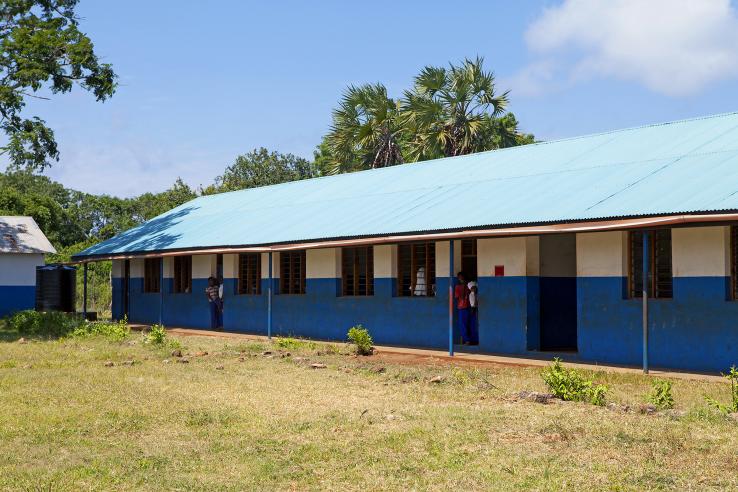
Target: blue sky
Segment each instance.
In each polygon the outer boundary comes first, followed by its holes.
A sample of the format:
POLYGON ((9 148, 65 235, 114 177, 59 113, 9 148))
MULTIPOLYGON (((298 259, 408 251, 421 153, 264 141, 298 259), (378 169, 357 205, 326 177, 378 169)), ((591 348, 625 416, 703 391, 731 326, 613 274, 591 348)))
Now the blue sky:
POLYGON ((729 0, 593 0, 464 2, 406 1, 341 2, 337 1, 264 2, 238 1, 203 2, 175 0, 110 2, 101 0, 81 0, 78 10, 84 31, 91 36, 102 59, 112 63, 120 77, 120 88, 112 99, 100 105, 84 90, 29 104, 29 114, 39 114, 56 132, 62 159, 45 173, 75 189, 125 196, 168 188, 179 175, 193 186, 209 184, 239 154, 260 146, 308 157, 330 124, 332 110, 346 85, 381 81, 395 97, 411 84, 412 78, 424 65, 440 65, 481 54, 497 76, 499 90, 511 89, 510 106, 525 130, 545 140, 631 126, 738 110, 738 8, 729 0))

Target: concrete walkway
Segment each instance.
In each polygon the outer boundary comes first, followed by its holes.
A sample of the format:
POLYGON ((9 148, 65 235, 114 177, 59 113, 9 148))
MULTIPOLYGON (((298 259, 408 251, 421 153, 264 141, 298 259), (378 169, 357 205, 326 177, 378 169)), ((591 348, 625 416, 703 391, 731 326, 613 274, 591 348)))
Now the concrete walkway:
MULTIPOLYGON (((375 346, 376 353, 381 356, 391 355, 392 360, 400 363, 405 362, 437 364, 436 363, 509 366, 526 367, 544 367, 550 364, 551 360, 496 355, 456 352, 454 356, 449 356, 447 351, 428 349, 409 348, 389 346, 375 346)), ((260 335, 174 327, 165 329, 169 333, 184 336, 202 336, 229 339, 268 342, 268 337, 260 335)), ((687 380, 718 382, 728 382, 721 376, 708 374, 657 370, 649 370, 649 376, 687 380)), ((637 368, 607 365, 568 362, 564 362, 565 367, 594 371, 605 371, 618 373, 643 375, 642 370, 637 368)), ((131 324, 131 329, 140 331, 148 328, 149 325, 131 324)), ((337 342, 310 340, 316 343, 342 343, 337 342)))

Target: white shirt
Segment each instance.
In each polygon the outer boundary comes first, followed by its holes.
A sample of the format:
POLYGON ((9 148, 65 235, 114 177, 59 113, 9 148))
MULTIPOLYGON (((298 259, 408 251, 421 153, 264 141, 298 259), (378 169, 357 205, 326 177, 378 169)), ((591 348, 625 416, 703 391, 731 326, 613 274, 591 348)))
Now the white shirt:
POLYGON ((472 281, 467 284, 467 288, 469 289, 469 298, 470 306, 473 307, 477 307, 477 295, 476 290, 472 289, 477 287, 477 282, 473 281, 472 281))

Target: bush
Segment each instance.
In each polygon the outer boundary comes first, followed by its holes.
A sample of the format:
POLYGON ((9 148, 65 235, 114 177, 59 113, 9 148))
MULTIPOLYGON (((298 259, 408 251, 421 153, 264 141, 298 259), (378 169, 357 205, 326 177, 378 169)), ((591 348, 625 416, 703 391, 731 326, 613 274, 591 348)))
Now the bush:
POLYGON ((560 359, 555 358, 552 365, 545 369, 542 373, 542 378, 552 393, 557 397, 566 401, 579 401, 588 402, 600 406, 604 405, 607 391, 607 387, 603 385, 594 384, 592 380, 585 379, 576 369, 566 370, 561 363, 560 359))
POLYGON ((723 374, 723 376, 731 381, 731 401, 728 405, 723 404, 712 398, 705 396, 705 398, 709 404, 725 414, 738 412, 738 369, 734 366, 732 366, 728 374, 723 374))
POLYGON ((148 334, 145 339, 146 342, 155 345, 163 345, 166 340, 166 332, 164 326, 160 324, 153 324, 148 334))
POLYGON ((356 350, 359 355, 370 355, 373 350, 373 341, 367 329, 366 329, 360 324, 349 329, 347 336, 350 342, 356 345, 356 350))
POLYGON ((652 390, 648 397, 648 402, 652 404, 661 410, 673 408, 674 404, 674 401, 672 393, 672 384, 670 381, 657 379, 652 382, 652 390))
POLYGON ((130 334, 130 328, 127 322, 127 317, 117 322, 85 322, 77 328, 70 335, 76 337, 102 336, 115 341, 121 341, 127 338, 130 334))
POLYGON ((8 318, 7 323, 10 328, 23 335, 46 337, 62 337, 67 336, 73 332, 79 327, 85 323, 82 317, 73 313, 53 312, 39 312, 31 310, 28 310, 15 313, 8 318))

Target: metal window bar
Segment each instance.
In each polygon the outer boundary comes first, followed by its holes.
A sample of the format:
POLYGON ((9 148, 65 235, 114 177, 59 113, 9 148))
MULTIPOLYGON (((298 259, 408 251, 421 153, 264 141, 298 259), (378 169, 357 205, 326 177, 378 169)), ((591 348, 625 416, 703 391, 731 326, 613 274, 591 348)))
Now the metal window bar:
POLYGON ((415 295, 430 296, 435 295, 434 289, 435 283, 435 242, 417 242, 415 243, 404 243, 398 245, 398 296, 411 296, 415 295), (424 277, 425 285, 421 292, 416 293, 418 274, 421 267, 424 269, 424 277))
MULTIPOLYGON (((671 239, 671 229, 659 229, 650 232, 652 240, 648 244, 648 253, 651 266, 648 273, 647 284, 649 297, 656 298, 673 298, 673 290, 672 258, 671 239)), ((629 293, 631 298, 641 298, 643 290, 643 231, 631 231, 629 235, 629 293)))
POLYGON ((161 258, 144 258, 144 293, 156 293, 160 292, 161 258))
POLYGON ((174 258, 174 293, 187 293, 191 292, 192 284, 192 256, 178 256, 174 258))
POLYGON ((373 246, 365 247, 348 247, 342 249, 342 294, 345 296, 370 296, 374 294, 373 257, 373 246))
POLYGON ((241 253, 239 256, 238 275, 239 273, 238 293, 246 295, 261 295, 261 259, 259 253, 241 253))
POLYGON ((306 253, 304 249, 298 251, 282 252, 280 255, 280 292, 283 294, 305 294, 306 260, 306 253))

